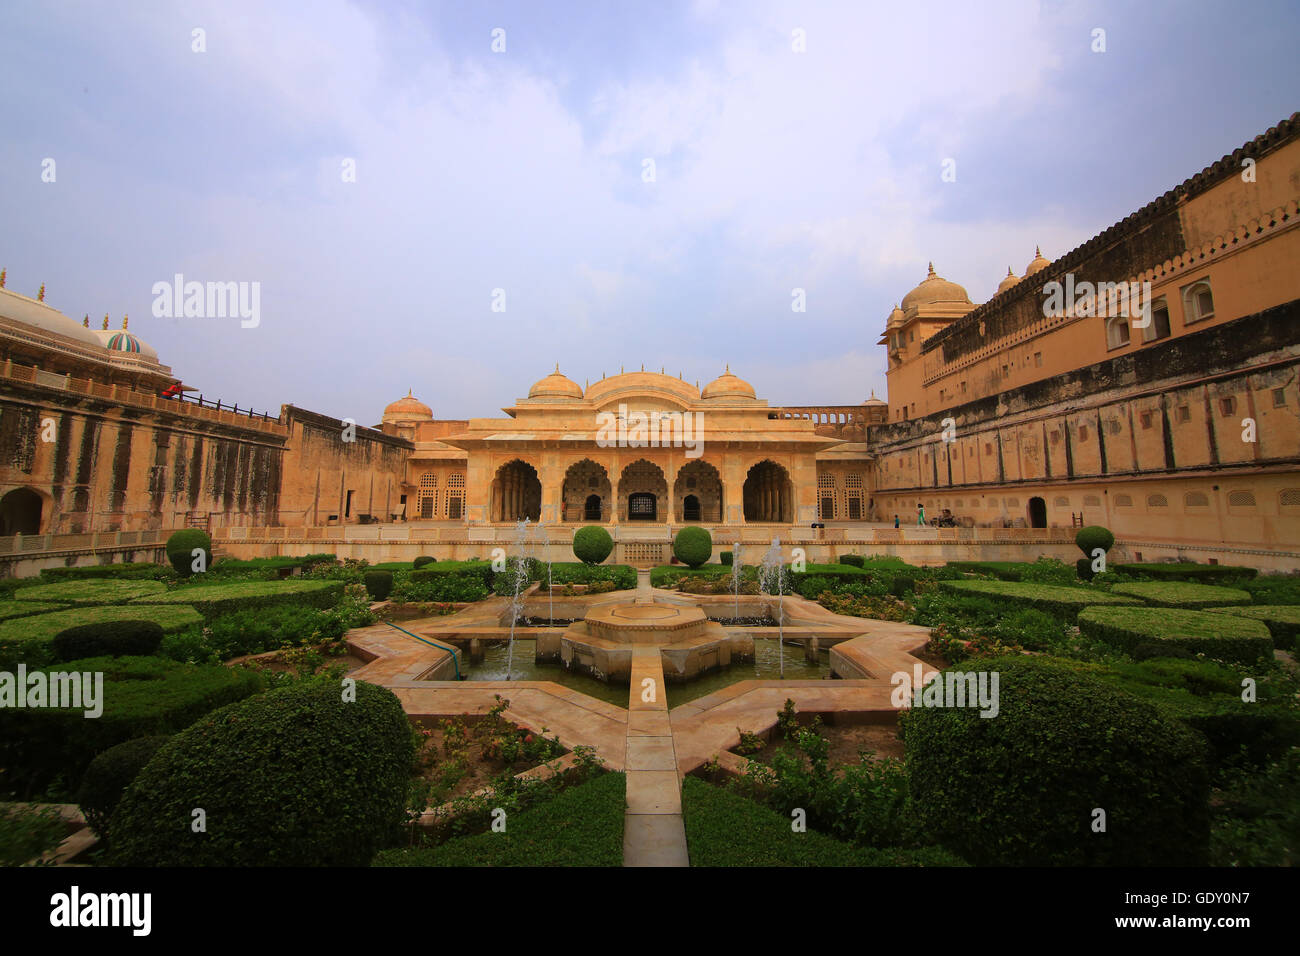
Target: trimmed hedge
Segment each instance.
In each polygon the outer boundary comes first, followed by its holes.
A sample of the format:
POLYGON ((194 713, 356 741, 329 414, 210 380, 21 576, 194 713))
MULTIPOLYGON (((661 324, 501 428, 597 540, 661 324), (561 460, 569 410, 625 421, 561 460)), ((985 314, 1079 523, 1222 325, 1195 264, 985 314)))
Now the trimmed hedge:
POLYGON ((1159 564, 1151 563, 1125 563, 1111 566, 1111 570, 1119 571, 1132 576, 1147 579, 1165 581, 1175 580, 1211 583, 1220 581, 1255 578, 1258 573, 1257 569, 1243 566, 1205 565, 1188 562, 1159 564))
POLYGON ((946 567, 956 570, 990 574, 999 579, 1009 581, 1021 581, 1024 569, 1032 565, 1027 562, 969 561, 947 561, 946 567))
POLYGON ((673 553, 677 560, 694 569, 708 562, 712 555, 713 545, 711 536, 707 529, 695 526, 687 526, 678 531, 673 541, 673 553))
POLYGON ((157 622, 165 633, 172 633, 202 623, 202 617, 188 605, 133 605, 70 608, 17 619, 0 621, 0 669, 10 669, 20 661, 30 668, 44 666, 54 661, 52 641, 60 632, 76 626, 128 620, 148 620, 157 622))
POLYGON ((1276 648, 1287 649, 1299 646, 1296 641, 1300 638, 1300 606, 1268 605, 1264 606, 1232 607, 1204 607, 1205 612, 1229 614, 1262 621, 1268 628, 1276 648))
POLYGON ((30 792, 40 792, 58 778, 74 789, 93 757, 115 745, 138 736, 175 733, 215 708, 257 693, 264 687, 261 676, 250 670, 213 665, 184 664, 156 657, 100 657, 58 664, 43 671, 103 673, 103 715, 87 720, 82 709, 27 708, 21 709, 0 708, 0 765, 5 768, 8 785, 30 792))
POLYGON ((573 554, 583 563, 589 565, 598 565, 605 561, 613 551, 614 541, 606 529, 599 526, 584 526, 575 532, 572 544, 573 554))
POLYGON ((77 796, 77 801, 91 829, 102 838, 106 838, 108 821, 126 789, 162 745, 171 739, 168 734, 134 738, 112 747, 95 757, 87 768, 77 796))
POLYGON ((1078 625, 1084 635, 1132 654, 1140 645, 1153 643, 1182 649, 1194 654, 1200 653, 1223 660, 1250 663, 1272 656, 1273 644, 1267 627, 1261 621, 1215 613, 1169 608, 1137 607, 1088 607, 1078 615, 1078 625))
POLYGON ((57 603, 42 603, 31 601, 5 601, 0 604, 0 622, 16 618, 27 617, 56 610, 66 609, 68 605, 57 603))
POLYGON ((363 581, 370 598, 375 601, 385 601, 393 590, 394 582, 394 576, 391 571, 383 570, 368 570, 363 575, 363 581))
POLYGON ((69 661, 92 657, 149 656, 156 653, 163 638, 163 627, 155 621, 147 620, 120 620, 73 626, 57 634, 51 644, 56 661, 69 661))
POLYGON ((728 550, 719 552, 719 564, 726 566, 731 566, 733 563, 733 552, 728 550))
POLYGON ((204 569, 210 569, 213 564, 211 537, 205 532, 195 528, 177 530, 167 540, 165 550, 169 561, 180 576, 189 578, 193 573, 194 549, 204 550, 204 569))
POLYGON ((927 832, 975 865, 1110 865, 1115 866, 1204 865, 1209 845, 1209 778, 1206 743, 1199 735, 1161 710, 1065 663, 1044 657, 1004 657, 980 661, 982 669, 1000 674, 998 717, 986 720, 973 707, 914 707, 899 714, 912 796, 927 832), (1106 812, 1106 832, 1092 832, 1096 807, 1106 812))
POLYGON ((231 613, 256 608, 283 605, 299 605, 324 609, 330 608, 337 604, 343 593, 345 582, 325 580, 284 580, 280 581, 249 581, 219 584, 203 584, 177 588, 164 595, 153 596, 138 602, 156 605, 189 604, 207 620, 231 613))
POLYGON ((131 866, 363 866, 401 833, 414 751, 413 735, 400 702, 390 690, 358 681, 355 702, 345 702, 336 680, 293 686, 232 704, 204 717, 161 748, 126 791, 108 826, 114 863, 131 866), (205 810, 208 831, 195 834, 191 828, 193 808, 205 810))
POLYGON ((145 600, 165 594, 165 585, 159 581, 90 579, 86 580, 75 580, 25 587, 15 592, 14 601, 31 601, 79 606, 87 606, 119 604, 139 599, 145 600))
POLYGON ((1182 582, 1138 582, 1115 584, 1110 592, 1138 598, 1147 604, 1172 608, 1195 609, 1214 606, 1247 605, 1251 603, 1251 596, 1245 591, 1229 588, 1182 582))
POLYGON ((1088 588, 1001 581, 940 581, 940 588, 959 597, 992 598, 1020 606, 1036 608, 1068 621, 1073 621, 1084 608, 1095 605, 1141 605, 1136 598, 1116 595, 1088 588))
POLYGON ((839 556, 838 563, 849 566, 860 568, 864 567, 865 558, 861 555, 849 554, 839 556))
POLYGON ((433 866, 437 867, 586 866, 622 866, 625 813, 625 776, 621 773, 603 773, 581 784, 564 789, 553 798, 510 816, 504 833, 485 833, 455 838, 433 848, 384 850, 375 857, 372 866, 395 867, 433 866))
POLYGON ((858 847, 815 831, 792 832, 791 819, 744 796, 722 789, 696 777, 688 776, 683 780, 682 793, 683 816, 691 865, 713 867, 888 867, 965 866, 964 861, 939 847, 915 849, 858 847))
POLYGON ((1108 529, 1102 526, 1088 526, 1080 529, 1076 534, 1075 542, 1085 556, 1091 559, 1096 548, 1100 548, 1107 553, 1114 545, 1115 539, 1113 533, 1108 529))
POLYGON ((170 572, 166 566, 149 562, 134 562, 83 566, 45 568, 40 571, 40 579, 51 583, 56 581, 107 578, 123 580, 156 580, 168 576, 170 572))
POLYGON ((428 565, 438 563, 436 558, 428 556, 420 556, 415 558, 411 564, 412 570, 418 570, 428 565))

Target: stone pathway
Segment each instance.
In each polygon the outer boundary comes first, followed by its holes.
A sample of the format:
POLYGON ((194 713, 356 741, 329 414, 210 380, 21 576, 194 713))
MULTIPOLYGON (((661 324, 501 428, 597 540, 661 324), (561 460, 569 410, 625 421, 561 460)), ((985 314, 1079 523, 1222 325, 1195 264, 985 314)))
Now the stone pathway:
POLYGON ((668 715, 660 651, 656 646, 636 646, 633 650, 630 693, 626 734, 626 801, 624 843, 624 866, 689 866, 681 803, 680 779, 671 722, 668 715))

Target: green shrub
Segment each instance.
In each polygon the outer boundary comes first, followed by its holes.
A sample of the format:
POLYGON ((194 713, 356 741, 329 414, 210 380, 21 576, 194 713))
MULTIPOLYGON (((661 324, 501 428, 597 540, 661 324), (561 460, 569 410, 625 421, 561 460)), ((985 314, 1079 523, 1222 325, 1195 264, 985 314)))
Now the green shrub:
POLYGON ((422 568, 427 565, 437 563, 437 559, 427 556, 419 556, 412 563, 412 569, 417 570, 422 568))
POLYGON ((158 581, 89 579, 85 580, 71 580, 22 588, 14 594, 15 601, 31 601, 80 606, 119 604, 138 599, 147 599, 165 594, 165 585, 158 581))
MULTIPOLYGON (((636 587, 636 570, 628 565, 589 565, 577 562, 555 562, 550 567, 550 579, 552 584, 592 584, 600 582, 608 582, 614 584, 616 589, 628 589, 636 587)), ((546 581, 548 568, 546 564, 538 562, 531 580, 546 581)), ((509 576, 498 575, 498 579, 509 576)))
POLYGON ((1100 526, 1088 526, 1082 528, 1076 533, 1075 540, 1077 545, 1087 558, 1091 559, 1095 549, 1100 548, 1107 553, 1114 545, 1115 539, 1113 533, 1107 528, 1100 526))
POLYGON ((172 566, 181 577, 188 577, 194 573, 193 566, 195 558, 193 553, 195 549, 203 549, 203 568, 212 568, 212 544, 210 536, 200 529, 189 528, 176 531, 167 540, 165 551, 172 566))
POLYGON ((1216 795, 1212 825, 1212 865, 1227 867, 1294 867, 1300 864, 1300 747, 1281 755, 1276 762, 1257 773, 1245 774, 1216 795))
POLYGON ((1137 578, 1164 581, 1189 581, 1209 584, 1210 583, 1254 578, 1258 574, 1257 569, 1242 566, 1204 565, 1188 562, 1174 563, 1127 563, 1114 565, 1114 569, 1137 578))
POLYGON ((41 570, 40 579, 51 582, 74 579, 101 578, 110 578, 122 580, 157 580, 170 576, 171 571, 166 566, 149 562, 135 562, 66 567, 46 568, 41 570))
POLYGON ((1236 589, 1200 584, 1176 582, 1137 582, 1116 584, 1111 589, 1111 594, 1121 594, 1137 598, 1148 604, 1163 607, 1194 609, 1212 606, 1245 605, 1252 603, 1249 593, 1236 589))
POLYGON ((299 579, 279 581, 246 581, 231 583, 208 584, 180 587, 161 595, 151 596, 137 603, 163 605, 184 604, 192 607, 208 620, 227 614, 255 608, 265 608, 281 605, 299 605, 318 608, 329 608, 337 604, 343 593, 344 582, 299 579))
POLYGON ((1208 607, 1203 609, 1208 612, 1228 614, 1255 619, 1264 622, 1272 637, 1275 647, 1283 649, 1300 647, 1296 640, 1300 637, 1300 606, 1267 605, 1265 606, 1231 607, 1208 607))
POLYGON ((283 605, 237 612, 221 616, 210 622, 204 632, 204 648, 221 660, 324 641, 337 640, 346 632, 343 623, 332 612, 296 605, 283 605))
POLYGON ((838 563, 845 565, 859 568, 863 568, 865 560, 861 555, 848 554, 842 555, 838 558, 838 563))
POLYGON ((1061 643, 1064 638, 1063 626, 1060 620, 1042 611, 1030 608, 1013 611, 1000 618, 994 628, 994 634, 1000 642, 1009 646, 1019 646, 1029 650, 1046 651, 1061 643))
POLYGON ((733 562, 733 551, 719 551, 719 560, 721 565, 731 566, 733 562))
POLYGON ((43 603, 31 601, 5 601, 0 603, 0 621, 10 620, 14 618, 27 617, 56 610, 66 609, 67 605, 55 603, 43 603))
POLYGON ((449 573, 425 569, 411 572, 406 581, 396 585, 390 596, 393 601, 408 602, 436 601, 441 602, 474 602, 486 598, 491 592, 481 575, 449 573))
POLYGON ((1081 580, 1087 582, 1093 581, 1097 574, 1092 568, 1093 560, 1090 558, 1081 558, 1076 560, 1076 576, 1081 580))
POLYGON ((0 867, 14 867, 23 866, 49 852, 56 850, 68 834, 68 826, 61 816, 57 807, 28 805, 0 805, 0 867))
POLYGON ((108 821, 126 789, 162 745, 171 738, 167 734, 134 738, 109 748, 94 758, 86 770, 76 799, 91 829, 102 838, 106 838, 108 821))
POLYGON ((101 657, 61 663, 44 671, 103 673, 102 716, 87 720, 84 709, 26 708, 20 709, 0 708, 0 765, 5 768, 8 785, 26 793, 38 793, 57 782, 74 791, 90 761, 100 752, 134 737, 177 732, 211 710, 262 690, 263 679, 253 671, 214 665, 190 665, 155 657, 101 657))
POLYGON ((1300 575, 1271 575, 1242 581, 1238 587, 1249 592, 1256 604, 1271 605, 1300 606, 1300 575))
POLYGON ((91 657, 148 656, 156 654, 163 637, 163 627, 154 620, 119 620, 72 626, 58 633, 52 640, 52 650, 56 661, 68 661, 91 657))
POLYGON ((115 863, 131 866, 362 866, 401 832, 414 750, 413 736, 401 704, 390 690, 362 682, 355 684, 356 701, 344 702, 337 682, 325 681, 293 686, 230 705, 206 716, 163 747, 129 786, 108 826, 115 863), (193 833, 190 824, 195 806, 206 812, 207 833, 193 833))
POLYGON ((485 833, 455 838, 432 848, 384 850, 376 856, 373 866, 502 867, 527 866, 621 866, 623 858, 623 834, 625 819, 625 778, 623 773, 604 773, 580 784, 566 788, 552 798, 511 815, 505 833, 485 833))
POLYGON ((687 526, 678 531, 673 542, 673 553, 677 560, 691 568, 697 568, 709 561, 713 548, 711 535, 706 529, 694 526, 687 526))
POLYGON ((367 592, 373 601, 383 601, 387 599, 394 587, 394 576, 391 571, 381 570, 371 570, 364 573, 363 579, 367 592))
POLYGON ((598 526, 584 526, 575 532, 572 544, 573 553, 582 562, 589 565, 600 565, 613 551, 614 543, 612 537, 605 528, 598 526))
POLYGON ((850 844, 813 830, 802 833, 793 832, 790 817, 741 795, 714 786, 696 777, 688 776, 682 782, 682 806, 691 866, 714 867, 884 867, 965 866, 961 859, 937 847, 916 849, 863 847, 850 844))
POLYGON ((1074 568, 1056 559, 1044 556, 1037 559, 1034 563, 1026 565, 1021 575, 1021 580, 1028 583, 1071 585, 1076 582, 1077 575, 1074 568))
POLYGON ((988 597, 1024 607, 1032 607, 1068 621, 1073 621, 1082 609, 1091 605, 1138 605, 1139 601, 1133 597, 1118 596, 1088 588, 1001 581, 942 581, 939 586, 941 590, 962 597, 988 597))
POLYGON ((1078 624, 1083 635, 1130 653, 1140 645, 1154 643, 1177 646, 1191 652, 1223 660, 1251 663, 1272 656, 1273 645, 1268 629, 1261 621, 1221 614, 1169 608, 1135 607, 1088 607, 1078 615, 1078 624))
POLYGON ((972 707, 914 707, 899 715, 913 797, 928 833, 975 865, 1204 865, 1207 856, 1209 779, 1204 740, 1156 707, 1048 657, 1017 657, 980 660, 982 669, 1000 674, 998 717, 985 719, 972 707), (1096 808, 1106 811, 1106 833, 1092 832, 1096 808))
POLYGON ((30 668, 44 666, 54 661, 53 641, 56 636, 70 627, 126 620, 146 620, 158 622, 166 635, 201 623, 202 617, 191 607, 176 605, 133 605, 69 608, 28 617, 0 621, 0 669, 11 669, 20 661, 30 668))

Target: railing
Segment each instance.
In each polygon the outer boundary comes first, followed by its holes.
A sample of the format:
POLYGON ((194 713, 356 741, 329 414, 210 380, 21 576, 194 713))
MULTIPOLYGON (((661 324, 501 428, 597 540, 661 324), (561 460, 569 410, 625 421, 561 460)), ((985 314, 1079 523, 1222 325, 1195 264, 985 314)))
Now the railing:
POLYGON ((82 551, 162 547, 173 530, 146 530, 68 534, 44 534, 0 536, 0 554, 30 554, 35 552, 82 551))

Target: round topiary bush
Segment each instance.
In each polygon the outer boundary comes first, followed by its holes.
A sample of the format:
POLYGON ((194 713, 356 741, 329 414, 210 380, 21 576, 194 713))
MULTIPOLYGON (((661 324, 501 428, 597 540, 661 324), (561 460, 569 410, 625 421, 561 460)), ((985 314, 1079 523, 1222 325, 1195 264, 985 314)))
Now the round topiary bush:
POLYGON ((614 545, 613 539, 606 529, 598 526, 585 526, 575 532, 572 546, 575 556, 584 563, 590 565, 597 565, 603 562, 612 552, 614 545))
POLYGON ((1076 574, 1079 579, 1085 581, 1091 581, 1097 575, 1092 569, 1092 558, 1081 558, 1076 560, 1076 574))
POLYGON ((1102 526, 1088 526, 1080 529, 1075 536, 1076 544, 1090 560, 1093 556, 1093 552, 1097 547, 1107 552, 1113 547, 1115 540, 1113 533, 1108 529, 1102 526))
POLYGON ((187 577, 194 573, 195 549, 202 549, 204 553, 203 567, 206 569, 212 567, 212 544, 210 536, 204 531, 194 528, 177 530, 168 539, 165 548, 170 563, 180 576, 187 577))
POLYGON ((911 791, 925 831, 975 865, 1205 866, 1209 840, 1207 745, 1201 736, 1154 705, 1123 692, 1073 664, 1039 657, 1005 657, 980 660, 980 670, 999 674, 996 717, 981 717, 977 706, 915 706, 899 715, 911 791), (1097 809, 1105 811, 1105 832, 1094 831, 1097 809))
POLYGON ((118 620, 72 626, 56 634, 51 643, 55 661, 68 661, 101 656, 149 656, 156 653, 162 641, 164 628, 158 622, 149 620, 118 620))
POLYGON ((436 559, 429 556, 419 556, 412 563, 413 569, 419 569, 428 564, 435 563, 436 559))
POLYGON ((89 826, 102 838, 106 838, 108 821, 126 789, 157 752, 171 737, 166 735, 133 738, 106 750, 92 760, 83 777, 77 800, 89 826))
POLYGON ((108 826, 114 863, 131 866, 365 866, 378 850, 401 833, 414 750, 412 732, 400 702, 390 690, 362 682, 355 683, 355 702, 344 701, 338 681, 288 687, 222 708, 193 723, 162 748, 128 788, 108 826), (193 832, 194 809, 204 810, 206 832, 193 832))
POLYGON ((706 529, 694 526, 681 528, 673 540, 673 554, 681 562, 691 568, 698 568, 710 559, 713 547, 710 533, 706 529))
POLYGON ((366 589, 372 600, 377 601, 385 601, 394 588, 394 577, 391 571, 383 570, 369 570, 362 576, 366 589))

